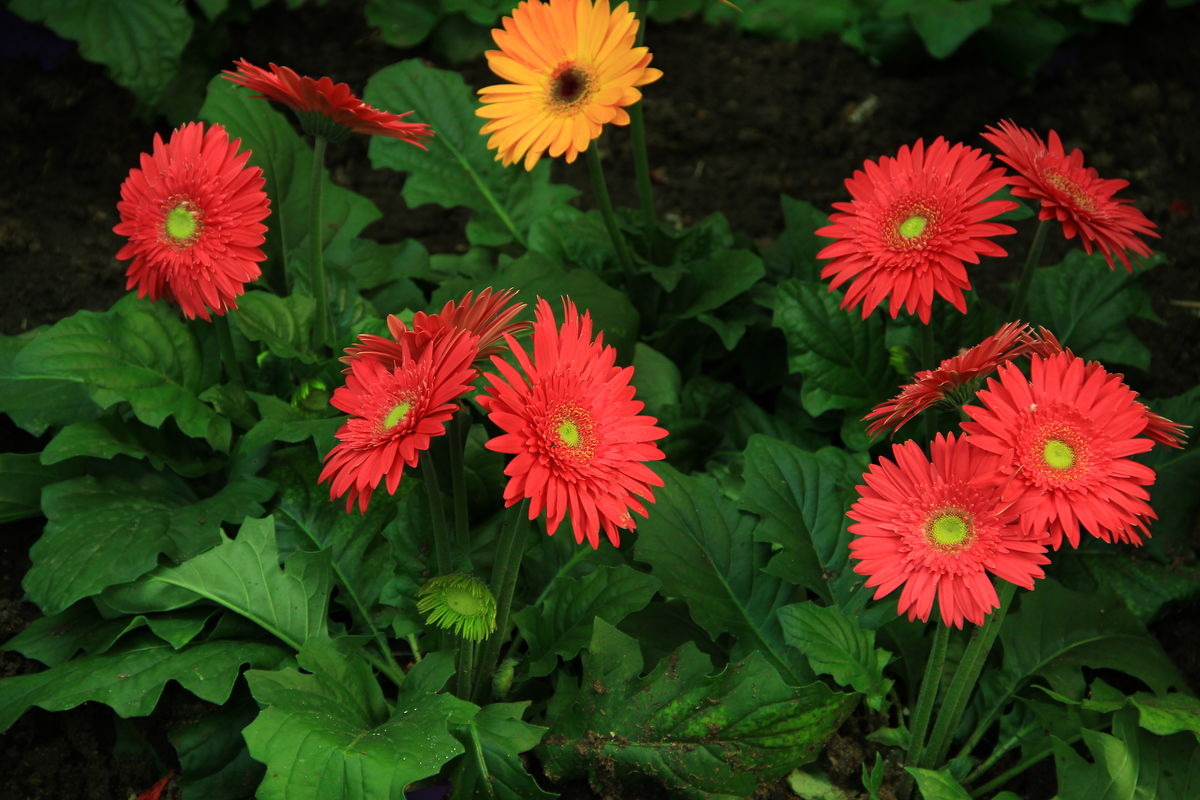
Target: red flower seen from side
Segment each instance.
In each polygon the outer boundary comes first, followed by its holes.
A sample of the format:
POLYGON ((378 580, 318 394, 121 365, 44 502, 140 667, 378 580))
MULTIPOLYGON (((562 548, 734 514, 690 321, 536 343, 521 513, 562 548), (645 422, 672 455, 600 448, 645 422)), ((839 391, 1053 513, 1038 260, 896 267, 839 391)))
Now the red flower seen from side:
POLYGON ((246 166, 251 151, 238 152, 241 139, 230 140, 225 127, 194 122, 176 129, 167 143, 156 133, 151 154, 142 154, 139 168, 133 168, 121 187, 121 199, 117 206, 121 221, 112 230, 129 239, 115 257, 132 260, 127 270, 127 289, 137 288, 139 297, 166 298, 176 301, 187 318, 211 319, 210 313, 220 315, 236 307, 236 299, 261 273, 258 263, 266 259, 261 247, 267 227, 261 222, 269 213, 269 201, 263 187, 265 182, 260 168, 246 166))
POLYGON ((989 574, 1031 590, 1035 579, 1043 577, 1042 565, 1048 563, 1045 536, 1027 536, 1016 523, 1015 512, 981 476, 994 472, 999 458, 968 445, 962 437, 937 435, 931 446, 931 458, 913 440, 893 445, 892 460, 883 457, 863 475, 864 484, 857 487, 859 498, 848 511, 855 540, 850 543, 855 573, 867 576, 866 587, 874 587, 877 600, 901 587, 897 610, 912 619, 928 620, 936 598, 942 623, 961 628, 966 621, 981 625, 985 616, 1000 605, 989 574))
POLYGON ((1011 227, 988 220, 1017 206, 1012 201, 987 199, 1006 184, 1003 168, 993 167, 990 157, 977 149, 938 138, 926 149, 923 140, 901 147, 896 157, 883 156, 878 163, 869 160, 845 182, 852 201, 835 203, 829 225, 815 231, 820 236, 837 240, 819 251, 818 258, 832 259, 821 271, 822 278, 831 278, 830 291, 850 282, 841 306, 849 309, 861 304, 864 319, 889 296, 888 312, 894 319, 902 307, 928 324, 935 293, 965 314, 964 290, 972 288, 963 262, 978 263, 980 255, 1003 256, 1007 253, 990 238, 1016 232, 1011 227))
POLYGON ((394 493, 400 482, 404 466, 416 467, 421 451, 428 449, 431 438, 445 434, 445 424, 459 407, 456 401, 469 390, 477 372, 471 366, 476 354, 476 337, 461 331, 439 338, 416 355, 402 342, 399 360, 392 366, 371 357, 351 362, 345 385, 334 392, 330 403, 350 416, 336 434, 339 441, 326 456, 319 482, 331 480, 331 499, 346 495, 347 512, 356 504, 365 513, 373 490, 386 479, 387 492, 394 493))
POLYGON ((423 148, 422 139, 433 136, 433 130, 424 123, 405 122, 403 118, 412 113, 395 114, 377 109, 358 98, 345 83, 336 83, 329 77, 314 78, 299 75, 290 68, 270 63, 268 69, 261 68, 242 58, 235 62, 236 70, 223 70, 223 77, 259 93, 260 97, 286 105, 297 112, 306 131, 336 141, 351 133, 397 138, 423 148))
POLYGON ((532 332, 532 359, 512 336, 505 336, 520 371, 494 355, 491 360, 500 374, 484 373, 489 384, 477 400, 503 432, 486 443, 488 449, 513 456, 504 470, 509 479, 503 496, 508 507, 526 498, 530 499, 529 519, 536 519, 545 510, 550 535, 568 514, 577 543, 585 539, 597 549, 601 529, 614 546, 619 545, 619 529, 633 530, 637 526, 631 512, 647 516, 642 500, 653 503, 652 487, 663 485, 661 478, 643 463, 665 458, 654 442, 667 435, 654 418, 640 413, 644 404, 634 399, 633 368, 615 366, 616 350, 603 344, 601 334, 593 341, 590 314, 580 315, 572 301, 564 300, 564 323, 557 327, 549 303, 539 298, 532 332))
POLYGON ((1051 129, 1046 143, 1037 134, 1006 120, 988 128, 982 136, 1000 151, 999 158, 1019 174, 1010 180, 1013 195, 1040 201, 1039 219, 1059 221, 1067 240, 1078 235, 1088 255, 1098 248, 1112 269, 1114 254, 1128 271, 1133 271, 1127 253, 1147 257, 1153 253, 1140 236, 1158 237, 1153 223, 1127 199, 1118 198, 1114 195, 1129 184, 1126 180, 1102 179, 1094 168, 1085 167, 1082 153, 1078 148, 1067 154, 1057 133, 1051 129))
POLYGON ((1152 439, 1144 438, 1148 412, 1118 374, 1110 374, 1101 366, 1064 352, 1050 357, 1032 356, 1028 380, 1012 362, 999 367, 999 378, 988 378, 987 389, 977 392, 980 404, 963 407, 970 420, 961 423, 968 443, 1001 457, 998 478, 1006 497, 1012 498, 1020 510, 1022 526, 1031 536, 1049 532, 1053 549, 1059 549, 1064 536, 1073 547, 1079 545, 1081 529, 1105 541, 1123 541, 1139 544, 1147 531, 1147 521, 1155 517, 1146 488, 1156 480, 1154 470, 1128 457, 1151 449, 1152 439))

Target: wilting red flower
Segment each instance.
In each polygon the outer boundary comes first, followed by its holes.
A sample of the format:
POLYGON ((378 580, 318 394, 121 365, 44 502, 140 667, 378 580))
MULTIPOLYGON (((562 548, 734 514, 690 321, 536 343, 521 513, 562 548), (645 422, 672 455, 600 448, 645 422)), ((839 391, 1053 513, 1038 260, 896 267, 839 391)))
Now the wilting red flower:
POLYGON ((127 289, 137 287, 139 297, 148 295, 153 301, 162 296, 177 301, 185 317, 210 320, 210 312, 220 315, 237 307, 235 299, 244 292, 244 285, 260 277, 258 263, 266 258, 260 247, 267 229, 262 221, 269 213, 269 200, 263 189, 264 181, 260 168, 245 166, 251 151, 238 152, 241 139, 230 140, 225 127, 213 123, 206 132, 202 123, 194 122, 175 130, 167 144, 155 133, 152 154, 142 154, 139 168, 133 168, 121 187, 121 200, 117 206, 121 220, 112 230, 130 240, 117 252, 117 259, 133 259, 127 271, 127 289))
POLYGON ((917 371, 914 383, 902 386, 897 396, 874 407, 862 420, 875 420, 866 429, 871 437, 885 430, 898 430, 922 412, 932 407, 956 390, 965 387, 962 392, 973 394, 972 386, 981 378, 993 372, 999 365, 1045 346, 1027 324, 1015 321, 1004 324, 996 333, 976 345, 942 361, 936 369, 917 371))
POLYGON ((243 59, 234 62, 237 70, 224 70, 223 74, 228 80, 258 92, 261 97, 284 104, 296 111, 306 132, 335 141, 342 139, 351 132, 397 138, 425 149, 421 139, 433 136, 433 131, 427 124, 402 121, 413 111, 395 114, 377 109, 358 98, 345 83, 334 83, 329 77, 313 78, 299 75, 291 69, 270 63, 268 69, 262 69, 243 59))
POLYGON ((469 390, 476 373, 471 365, 476 353, 476 337, 462 331, 438 339, 415 356, 402 340, 398 361, 394 367, 372 357, 353 360, 344 386, 335 390, 330 404, 351 415, 336 434, 339 441, 325 457, 325 464, 318 481, 331 480, 331 499, 347 494, 347 512, 356 502, 365 513, 372 492, 385 477, 388 493, 396 492, 405 466, 416 467, 421 451, 428 449, 431 438, 445 434, 445 425, 458 407, 456 400, 469 390))
POLYGON ((512 336, 505 337, 523 374, 496 356, 491 360, 501 375, 484 373, 490 384, 478 399, 493 422, 505 432, 486 443, 489 450, 514 455, 504 471, 510 478, 503 495, 507 507, 529 497, 529 519, 536 519, 545 508, 548 533, 552 535, 568 512, 577 543, 585 538, 597 549, 601 528, 614 546, 619 544, 618 528, 633 530, 637 526, 630 511, 647 516, 639 497, 653 503, 652 486, 663 486, 662 479, 643 463, 665 458, 654 442, 667 434, 652 417, 640 414, 644 404, 634 399, 633 367, 615 367, 616 350, 602 344, 602 333, 593 341, 590 314, 580 316, 573 302, 564 299, 565 320, 559 329, 547 301, 539 298, 532 335, 533 360, 512 336))
POLYGON ((1085 251, 1090 254, 1097 246, 1112 269, 1114 253, 1128 270, 1132 271, 1127 251, 1145 257, 1153 253, 1139 235, 1158 237, 1154 224, 1128 200, 1114 197, 1115 193, 1129 185, 1125 180, 1100 178, 1095 168, 1084 167, 1083 154, 1078 148, 1066 154, 1058 135, 1051 129, 1048 144, 1036 134, 1006 120, 988 128, 982 136, 1000 151, 999 158, 1019 174, 1011 180, 1013 195, 1040 201, 1039 219, 1044 220, 1059 220, 1067 240, 1079 235, 1085 251))
POLYGON ((518 292, 513 288, 494 293, 488 286, 475 297, 469 290, 458 302, 448 300, 439 313, 430 314, 420 311, 415 314, 410 327, 394 315, 388 315, 387 324, 392 338, 371 334, 360 334, 360 342, 347 348, 341 360, 349 365, 359 358, 375 358, 393 366, 400 364, 404 346, 408 348, 415 358, 434 340, 460 330, 474 335, 478 341, 477 363, 503 350, 502 341, 505 335, 514 335, 529 326, 527 322, 512 320, 524 307, 523 302, 506 306, 518 292))
POLYGON ((845 182, 853 201, 835 203, 830 225, 816 230, 817 235, 838 240, 821 249, 817 257, 833 260, 822 269, 822 278, 832 278, 830 291, 851 280, 841 307, 851 308, 861 303, 864 319, 890 294, 889 313, 894 319, 902 306, 928 324, 935 292, 966 314, 963 290, 972 287, 962 262, 979 263, 979 255, 1003 256, 1007 253, 989 238, 1016 232, 1010 226, 986 221, 1017 206, 1010 200, 986 200, 1006 183, 1003 168, 992 168, 991 158, 980 150, 960 144, 951 145, 940 136, 926 149, 921 139, 911 148, 903 145, 895 158, 884 156, 877 163, 869 160, 845 182))
POLYGON ((1049 532, 1053 549, 1060 548, 1064 535, 1072 546, 1078 546, 1081 527, 1102 540, 1141 543, 1147 520, 1155 518, 1145 487, 1155 482, 1155 471, 1128 458, 1132 455, 1149 450, 1154 442, 1143 436, 1147 427, 1147 411, 1118 375, 1110 374, 1100 365, 1064 352, 1045 358, 1033 354, 1029 380, 1012 362, 999 367, 999 379, 991 378, 977 396, 983 406, 965 405, 964 411, 972 420, 961 423, 968 443, 1001 457, 1000 474, 1005 495, 1017 503, 1023 528, 1031 534, 1049 532))
POLYGON ((847 513, 855 522, 849 529, 857 537, 850 543, 855 573, 868 576, 866 587, 876 587, 877 600, 902 586, 897 609, 912 619, 928 620, 936 596, 942 622, 960 628, 965 620, 977 624, 1000 603, 988 573, 1028 590, 1043 573, 1040 565, 1048 563, 1045 536, 1027 536, 1016 523, 1015 512, 982 477, 995 471, 999 459, 967 444, 963 438, 938 433, 931 445, 931 459, 913 440, 893 445, 893 461, 883 457, 869 468, 857 490, 860 496, 847 513))

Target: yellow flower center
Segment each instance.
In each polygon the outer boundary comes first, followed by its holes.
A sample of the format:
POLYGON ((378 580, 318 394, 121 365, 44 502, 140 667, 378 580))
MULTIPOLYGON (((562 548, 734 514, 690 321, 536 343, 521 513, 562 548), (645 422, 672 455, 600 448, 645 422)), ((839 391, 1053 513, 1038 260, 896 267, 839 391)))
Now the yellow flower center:
POLYGON ((953 547, 958 545, 968 538, 970 531, 968 524, 958 513, 947 512, 936 518, 929 527, 929 534, 937 544, 947 547, 953 547))
POLYGON ((1069 196, 1080 208, 1091 209, 1094 204, 1094 199, 1076 183, 1067 177, 1055 171, 1047 170, 1044 174, 1045 179, 1051 184, 1069 196))
POLYGON ((560 423, 557 430, 558 435, 562 443, 569 447, 574 447, 578 446, 580 439, 580 433, 575 423, 568 419, 560 423))
POLYGON ((926 218, 916 215, 911 215, 900 224, 898 229, 900 236, 907 240, 920 236, 924 231, 928 222, 926 218))
POLYGON ((1064 441, 1057 439, 1048 439, 1044 445, 1043 450, 1043 459, 1048 466, 1056 470, 1068 470, 1075 464, 1075 454, 1072 448, 1064 441))
POLYGON ((565 404, 550 412, 545 433, 549 446, 557 459, 579 464, 587 463, 596 453, 598 442, 594 423, 588 411, 572 404, 565 404))
POLYGON ((391 408, 385 416, 383 422, 384 430, 390 430, 403 421, 412 407, 412 404, 406 401, 402 401, 391 408))
POLYGON ((165 233, 172 243, 182 246, 189 246, 194 242, 200 231, 201 226, 198 212, 189 201, 181 201, 167 213, 164 225, 165 233))
POLYGON ((564 115, 576 113, 588 100, 594 92, 594 81, 591 71, 574 62, 564 62, 552 73, 549 86, 549 110, 564 115))

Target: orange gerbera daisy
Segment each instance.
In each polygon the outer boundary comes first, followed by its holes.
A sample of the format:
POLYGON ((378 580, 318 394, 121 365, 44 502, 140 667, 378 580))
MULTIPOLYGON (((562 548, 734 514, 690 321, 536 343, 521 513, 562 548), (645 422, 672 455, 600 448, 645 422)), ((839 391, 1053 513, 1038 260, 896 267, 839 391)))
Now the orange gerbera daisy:
POLYGON ((1040 201, 1039 219, 1059 220, 1067 240, 1079 235, 1085 251, 1090 254, 1095 246, 1104 256, 1110 267, 1114 268, 1112 256, 1116 255, 1129 272, 1132 268, 1127 253, 1131 252, 1144 257, 1153 253, 1139 235, 1158 237, 1154 224, 1128 200, 1114 197, 1116 192, 1128 186, 1127 180, 1101 179, 1094 168, 1084 167, 1083 153, 1077 148, 1067 156, 1056 131, 1050 130, 1048 145, 1036 134, 1006 120, 988 128, 982 136, 1000 151, 1000 158, 1019 174, 1011 180, 1011 190, 1014 195, 1040 201))
POLYGON ((550 0, 549 4, 533 0, 523 0, 491 35, 500 49, 485 52, 491 70, 509 83, 484 87, 478 93, 483 104, 475 113, 490 120, 481 128, 481 134, 491 134, 486 146, 497 150, 496 158, 506 166, 523 158, 526 170, 531 170, 544 153, 573 162, 601 132, 604 124, 628 125, 630 119, 624 108, 640 101, 641 93, 637 88, 661 78, 661 70, 649 67, 651 55, 646 47, 633 47, 639 23, 625 2, 610 11, 609 0, 550 0))
POLYGON ((1140 544, 1142 534, 1149 535, 1146 521, 1155 518, 1146 488, 1156 480, 1154 470, 1128 457, 1151 449, 1153 441, 1146 437, 1147 410, 1117 374, 1109 374, 1103 367, 1065 352, 1047 357, 1032 355, 1029 379, 1011 362, 999 367, 999 379, 988 378, 988 387, 976 394, 982 406, 966 405, 963 410, 971 419, 961 424, 968 443, 1001 457, 997 482, 1020 509, 1022 525, 1029 534, 1050 533, 1052 547, 1057 550, 1065 537, 1073 547, 1080 542, 1080 528, 1105 541, 1125 541, 1140 544))
POLYGON ((117 253, 117 259, 133 259, 127 271, 127 289, 137 288, 139 297, 148 295, 153 301, 163 296, 177 301, 185 317, 210 320, 210 312, 219 315, 236 308, 236 298, 243 293, 245 284, 257 279, 261 273, 258 263, 266 258, 260 247, 267 229, 262 221, 269 213, 269 200, 263 188, 265 182, 260 168, 246 166, 251 151, 238 152, 241 139, 230 140, 225 127, 194 122, 175 130, 167 144, 155 133, 152 154, 142 154, 139 168, 133 168, 121 187, 121 200, 117 206, 121 221, 112 229, 129 240, 117 253))
POLYGON ((340 141, 352 132, 400 139, 425 149, 421 139, 435 135, 429 125, 402 121, 413 111, 395 114, 377 109, 358 98, 345 83, 336 83, 329 77, 313 78, 299 75, 291 69, 270 63, 267 71, 241 58, 234 63, 238 70, 224 70, 223 74, 228 80, 258 92, 260 97, 287 105, 296 112, 305 131, 312 135, 320 135, 331 141, 340 141))
POLYGON ((341 360, 349 365, 363 357, 379 359, 392 366, 399 365, 406 347, 416 359, 430 342, 457 330, 465 331, 478 338, 477 362, 501 352, 503 348, 502 341, 505 335, 518 333, 528 326, 529 322, 512 320, 525 306, 521 303, 505 306, 518 292, 513 288, 494 293, 488 286, 476 296, 469 290, 459 302, 448 301, 439 313, 429 314, 419 310, 414 316, 411 327, 394 315, 388 315, 387 324, 392 338, 371 334, 360 334, 360 342, 347 348, 341 360))
POLYGON ((868 434, 873 436, 885 430, 897 431, 919 414, 940 402, 950 393, 974 395, 974 388, 981 378, 993 372, 1000 364, 1046 347, 1044 343, 1028 324, 1017 321, 1004 324, 997 332, 976 345, 942 361, 937 368, 916 373, 914 382, 903 386, 897 396, 874 407, 862 420, 874 420, 867 428, 868 434))
POLYGON ((396 492, 405 466, 416 467, 420 452, 428 449, 431 438, 445 434, 445 424, 458 408, 457 399, 469 390, 477 372, 471 366, 476 354, 477 338, 461 330, 437 339, 415 355, 405 339, 399 342, 399 360, 392 366, 374 358, 361 358, 351 362, 345 385, 336 389, 331 399, 332 405, 351 415, 336 434, 339 441, 328 453, 318 482, 331 479, 331 499, 347 495, 346 508, 349 513, 356 501, 361 511, 366 511, 372 491, 385 479, 388 493, 396 492))
POLYGON ((1045 535, 1027 536, 1016 523, 1015 512, 982 477, 994 473, 1000 459, 967 444, 963 438, 938 434, 931 445, 931 458, 912 440, 892 446, 894 462, 885 458, 870 467, 858 489, 859 498, 847 513, 855 522, 849 529, 857 537, 850 543, 855 573, 868 576, 866 587, 876 587, 876 599, 902 587, 897 610, 912 619, 928 620, 936 598, 942 622, 962 629, 964 620, 979 624, 1000 602, 988 573, 1028 590, 1044 574, 1041 565, 1048 563, 1045 535))
POLYGON ((869 160, 845 182, 853 200, 836 203, 828 226, 816 230, 817 235, 838 240, 821 249, 817 258, 832 259, 821 271, 822 278, 832 278, 830 291, 850 281, 841 307, 849 309, 861 303, 864 319, 890 294, 889 313, 894 319, 902 307, 928 325, 935 292, 966 314, 963 290, 972 288, 962 262, 979 263, 979 255, 1003 256, 1007 253, 989 238, 1016 232, 1011 226, 986 221, 1017 206, 1012 201, 987 199, 1006 184, 1003 168, 993 168, 991 158, 980 150, 937 138, 927 149, 920 139, 912 147, 902 146, 895 158, 884 156, 877 163, 869 160))
POLYGON ((661 478, 643 463, 664 458, 664 454, 653 442, 667 435, 653 417, 640 414, 644 404, 634 399, 633 367, 615 367, 616 349, 603 345, 601 334, 593 342, 590 315, 580 315, 571 300, 564 300, 564 323, 558 328, 548 302, 539 298, 532 335, 533 360, 512 336, 505 337, 523 374, 496 356, 491 358, 500 375, 484 373, 490 385, 477 399, 503 433, 487 442, 487 449, 515 456, 504 469, 510 479, 503 494, 507 507, 529 497, 529 519, 536 519, 545 508, 548 533, 552 535, 568 513, 577 543, 586 539, 597 549, 601 528, 614 546, 619 545, 619 529, 633 530, 636 526, 630 511, 646 517, 646 509, 637 497, 653 502, 652 487, 664 485, 661 478))

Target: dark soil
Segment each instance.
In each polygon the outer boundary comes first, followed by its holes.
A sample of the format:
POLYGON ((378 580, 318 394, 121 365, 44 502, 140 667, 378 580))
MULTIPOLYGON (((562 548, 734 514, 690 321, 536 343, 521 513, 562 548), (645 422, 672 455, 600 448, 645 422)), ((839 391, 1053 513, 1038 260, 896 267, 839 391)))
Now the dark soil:
MULTIPOLYGON (((1053 127, 1106 177, 1128 179, 1126 195, 1159 226, 1165 263, 1147 276, 1161 324, 1140 320, 1135 330, 1152 350, 1152 370, 1129 379, 1149 397, 1166 397, 1200 384, 1200 229, 1196 219, 1200 204, 1200 75, 1193 50, 1200 39, 1200 5, 1172 10, 1154 2, 1129 29, 1110 27, 1067 46, 1033 80, 1018 79, 972 60, 970 49, 948 62, 879 69, 839 42, 770 43, 691 23, 651 28, 654 63, 666 76, 646 91, 645 109, 659 215, 687 224, 721 210, 735 228, 766 246, 781 230, 780 193, 826 207, 844 197, 843 180, 866 159, 894 153, 900 145, 941 135, 982 147, 979 131, 1004 117, 1041 132, 1053 127)), ((131 97, 68 47, 49 45, 0 59, 0 163, 0 286, 0 334, 17 334, 82 309, 104 310, 124 292, 124 265, 113 259, 121 240, 112 233, 120 184, 156 132, 169 133, 169 122, 136 118, 131 97)), ((169 693, 157 714, 138 724, 141 753, 115 756, 112 744, 132 737, 105 707, 90 706, 64 713, 31 712, 0 740, 0 798, 128 798, 164 775, 172 754, 163 737, 177 715, 166 706, 178 693, 169 693)), ((371 73, 408 55, 387 47, 364 24, 360 2, 332 0, 290 13, 278 2, 255 14, 253 26, 234 26, 212 69, 226 67, 235 57, 289 64, 304 74, 329 74, 360 90, 371 73)), ((335 179, 371 197, 385 214, 367 233, 382 242, 418 237, 435 252, 461 248, 465 215, 430 207, 408 210, 399 196, 400 175, 371 171, 361 137, 330 155, 335 179)), ((36 615, 19 586, 37 529, 10 525, 0 537, 0 641, 17 632, 36 615)), ((619 130, 603 138, 616 203, 635 206, 626 136, 619 130)), ((1194 635, 1163 634, 1164 643, 1194 676, 1194 635)), ((0 419, 4 451, 36 449, 37 444, 0 419)), ((37 670, 15 654, 0 654, 1 675, 37 670)), ((555 163, 556 179, 583 185, 585 167, 555 163)), ((983 292, 996 292, 1016 275, 975 276, 983 292)), ((1051 796, 1053 785, 1022 786, 1025 800, 1051 796)), ((475 87, 488 79, 481 62, 463 70, 475 87)), ((1195 628, 1193 607, 1171 618, 1195 628)), ((28 41, 35 33, 27 28, 9 41, 28 41)), ((4 28, 21 24, 6 15, 4 28)))

